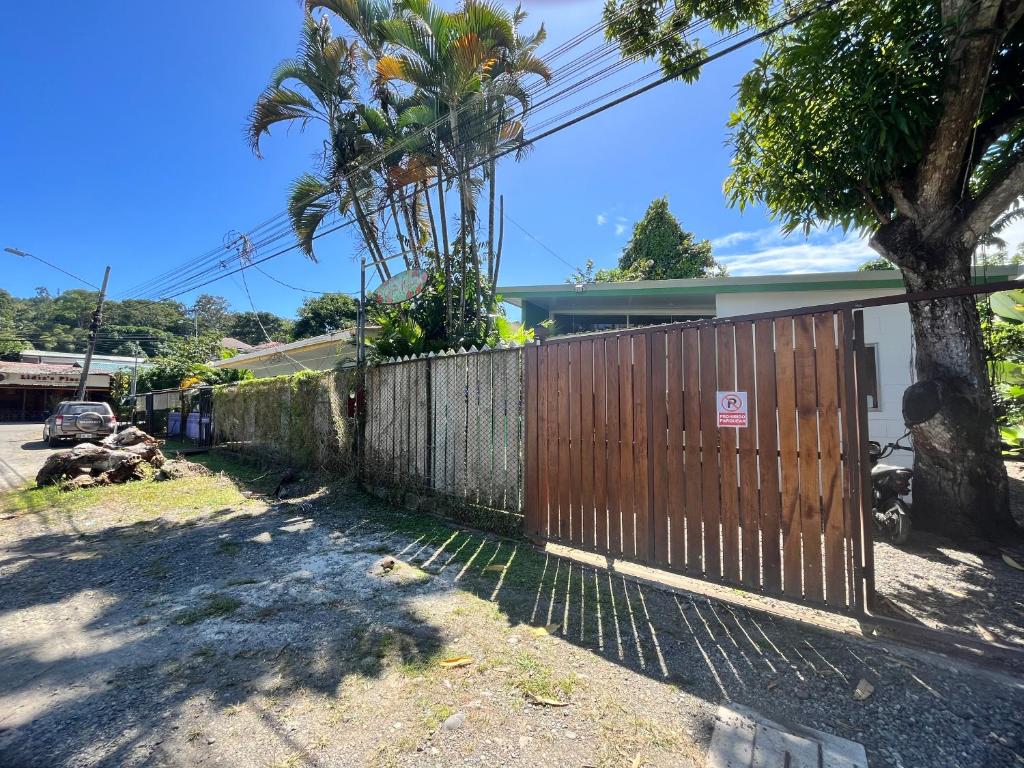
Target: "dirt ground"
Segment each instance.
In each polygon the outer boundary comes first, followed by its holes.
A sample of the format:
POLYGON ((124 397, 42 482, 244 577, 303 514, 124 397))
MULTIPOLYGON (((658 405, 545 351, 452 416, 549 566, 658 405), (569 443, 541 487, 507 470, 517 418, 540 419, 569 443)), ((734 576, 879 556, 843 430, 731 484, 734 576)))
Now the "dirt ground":
POLYGON ((804 628, 782 619, 708 600, 665 592, 505 540, 459 529, 393 509, 345 485, 280 503, 253 494, 275 481, 229 465, 232 475, 75 492, 63 496, 33 492, 9 501, 0 521, 0 766, 702 766, 717 704, 733 700, 779 719, 804 723, 866 744, 871 766, 1010 766, 1024 761, 1024 693, 1019 680, 937 657, 804 628), (859 702, 852 693, 862 677, 875 686, 871 697, 859 702))

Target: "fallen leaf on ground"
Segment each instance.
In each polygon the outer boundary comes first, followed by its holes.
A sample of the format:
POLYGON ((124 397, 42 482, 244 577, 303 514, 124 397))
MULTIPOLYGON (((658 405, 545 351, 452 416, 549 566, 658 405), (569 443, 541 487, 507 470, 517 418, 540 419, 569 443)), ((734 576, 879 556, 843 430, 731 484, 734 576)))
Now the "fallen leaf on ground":
POLYGON ((778 686, 779 683, 777 679, 772 679, 767 685, 767 690, 771 690, 778 686))
POLYGON ((1023 564, 1010 555, 1004 552, 1002 554, 1002 558, 1007 565, 1020 571, 1024 571, 1024 564, 1023 564))
POLYGON ((561 625, 556 623, 552 623, 543 627, 535 627, 530 629, 531 634, 538 637, 555 633, 559 630, 561 625))
POLYGON ((568 703, 531 693, 527 693, 527 696, 530 701, 535 704, 544 706, 561 707, 568 706, 568 703))
POLYGON ((873 685, 866 680, 862 678, 858 683, 853 693, 853 698, 858 701, 863 701, 870 697, 875 690, 873 685))
POLYGON ((502 564, 494 564, 486 566, 483 570, 485 572, 503 572, 507 566, 502 564))
POLYGON ((468 656, 460 656, 442 660, 440 663, 441 666, 449 669, 467 666, 473 663, 474 659, 468 656))
POLYGON ((981 638, 988 642, 992 642, 996 640, 996 638, 991 632, 981 625, 976 623, 975 627, 978 633, 981 638))

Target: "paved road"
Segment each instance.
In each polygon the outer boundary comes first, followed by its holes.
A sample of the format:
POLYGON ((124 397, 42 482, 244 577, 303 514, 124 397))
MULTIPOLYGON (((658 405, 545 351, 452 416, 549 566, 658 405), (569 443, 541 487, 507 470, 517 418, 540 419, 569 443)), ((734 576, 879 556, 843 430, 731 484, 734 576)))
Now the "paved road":
POLYGON ((34 423, 22 424, 0 424, 0 492, 20 487, 32 481, 49 454, 53 452, 41 439, 42 425, 34 423))

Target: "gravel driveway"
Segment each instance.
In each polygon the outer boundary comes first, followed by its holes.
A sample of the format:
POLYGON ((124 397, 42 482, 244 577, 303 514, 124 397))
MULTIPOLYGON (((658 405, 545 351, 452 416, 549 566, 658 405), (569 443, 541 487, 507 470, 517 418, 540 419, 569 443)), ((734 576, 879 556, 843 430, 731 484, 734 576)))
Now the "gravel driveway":
POLYGON ((0 492, 21 487, 34 480, 36 473, 45 461, 48 455, 58 449, 52 449, 41 439, 42 431, 42 424, 28 424, 22 423, 12 424, 0 423, 0 492))
POLYGON ((349 488, 281 503, 243 497, 199 505, 199 480, 161 483, 161 504, 176 498, 181 508, 147 515, 136 484, 132 504, 112 505, 109 489, 78 492, 74 515, 0 520, 0 764, 18 766, 355 766, 701 766, 718 704, 727 700, 866 744, 871 766, 1018 766, 1024 751, 1024 692, 1018 680, 929 655, 808 629, 783 619, 701 598, 675 595, 525 547, 394 510, 349 488), (874 687, 863 702, 853 695, 862 678, 874 687))

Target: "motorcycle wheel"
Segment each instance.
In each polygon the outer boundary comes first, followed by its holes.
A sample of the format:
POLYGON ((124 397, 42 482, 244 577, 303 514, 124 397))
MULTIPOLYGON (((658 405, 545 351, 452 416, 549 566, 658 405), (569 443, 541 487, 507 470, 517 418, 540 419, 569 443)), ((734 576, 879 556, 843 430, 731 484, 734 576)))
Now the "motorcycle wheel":
POLYGON ((886 516, 892 521, 889 527, 889 535, 894 545, 902 545, 906 543, 909 538, 911 531, 911 522, 910 511, 906 504, 900 499, 893 499, 886 511, 886 516))

